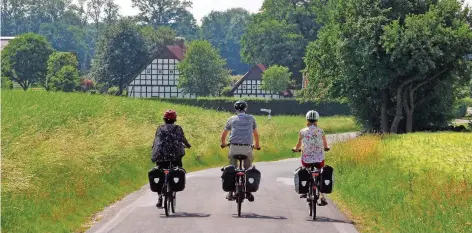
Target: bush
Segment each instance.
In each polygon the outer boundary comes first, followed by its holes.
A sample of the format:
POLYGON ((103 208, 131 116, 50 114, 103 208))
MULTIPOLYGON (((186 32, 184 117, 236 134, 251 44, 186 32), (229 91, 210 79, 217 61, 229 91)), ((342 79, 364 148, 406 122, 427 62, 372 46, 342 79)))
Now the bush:
MULTIPOLYGON (((301 102, 296 99, 270 99, 252 98, 244 100, 248 103, 248 113, 255 115, 263 115, 268 114, 260 111, 261 108, 268 109, 272 111, 271 115, 300 115, 305 113, 310 110, 317 110, 321 116, 350 115, 351 111, 350 107, 346 104, 335 102, 323 102, 319 103, 313 102, 301 102)), ((202 108, 233 112, 234 110, 233 103, 239 99, 233 98, 198 98, 194 99, 177 98, 173 99, 158 99, 177 104, 181 104, 202 107, 202 108)))
POLYGON ((231 86, 226 86, 228 87, 224 87, 221 92, 221 96, 230 97, 232 96, 231 92, 232 88, 231 86))
POLYGON ((9 89, 13 89, 13 82, 9 79, 8 78, 8 77, 2 75, 1 80, 1 88, 9 89))
POLYGON ((74 91, 78 86, 79 88, 79 73, 76 67, 70 66, 71 65, 67 65, 63 67, 62 67, 55 75, 51 77, 49 81, 49 86, 52 90, 59 91, 70 92, 74 91))
POLYGON ((107 93, 108 95, 112 95, 116 96, 119 95, 119 87, 114 86, 109 88, 108 87, 107 93))

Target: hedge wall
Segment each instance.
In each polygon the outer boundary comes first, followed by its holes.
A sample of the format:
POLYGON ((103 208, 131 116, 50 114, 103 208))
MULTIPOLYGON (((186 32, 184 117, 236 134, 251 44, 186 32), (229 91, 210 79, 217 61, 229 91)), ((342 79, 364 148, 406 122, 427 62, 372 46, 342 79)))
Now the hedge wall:
MULTIPOLYGON (((326 102, 322 103, 308 102, 301 102, 296 99, 254 99, 244 99, 248 104, 248 113, 255 115, 267 115, 267 113, 259 111, 263 108, 266 109, 271 109, 271 115, 297 115, 306 114, 307 111, 312 110, 316 110, 322 116, 347 115, 351 115, 351 109, 347 104, 336 102, 326 102)), ((234 112, 234 104, 237 99, 233 98, 198 98, 194 99, 174 98, 169 99, 157 99, 177 104, 189 105, 194 106, 222 111, 234 112)))

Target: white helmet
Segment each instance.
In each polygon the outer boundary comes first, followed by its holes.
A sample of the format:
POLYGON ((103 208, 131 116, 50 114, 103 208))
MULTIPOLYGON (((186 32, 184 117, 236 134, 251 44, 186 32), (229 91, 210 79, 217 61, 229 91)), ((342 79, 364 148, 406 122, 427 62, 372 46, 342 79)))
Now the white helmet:
POLYGON ((307 112, 306 116, 306 120, 311 121, 316 121, 319 119, 319 115, 318 112, 314 111, 315 110, 311 110, 307 112))

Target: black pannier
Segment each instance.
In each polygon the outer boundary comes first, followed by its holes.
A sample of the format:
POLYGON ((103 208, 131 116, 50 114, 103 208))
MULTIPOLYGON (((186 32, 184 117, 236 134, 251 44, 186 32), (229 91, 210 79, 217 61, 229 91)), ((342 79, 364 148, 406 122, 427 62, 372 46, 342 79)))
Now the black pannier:
POLYGON ((330 193, 331 193, 333 188, 334 182, 334 170, 331 166, 327 165, 323 167, 321 174, 321 183, 320 192, 329 194, 330 193))
POLYGON ((230 192, 235 191, 236 170, 234 166, 232 165, 228 165, 224 167, 220 170, 223 172, 221 177, 222 179, 222 187, 225 192, 230 192))
POLYGON ((169 173, 168 181, 170 186, 170 189, 175 192, 179 192, 184 190, 185 189, 186 179, 186 171, 182 168, 176 167, 172 169, 171 169, 169 173))
POLYGON ((162 189, 165 179, 165 175, 163 171, 157 167, 153 167, 148 173, 149 182, 151 191, 160 193, 162 189))
POLYGON ((294 183, 295 189, 298 194, 304 194, 308 193, 309 189, 309 184, 311 176, 311 175, 306 168, 302 167, 300 167, 296 169, 294 173, 294 183))
POLYGON ((247 170, 246 171, 246 179, 245 183, 246 187, 246 192, 256 192, 259 188, 260 181, 261 179, 261 175, 260 171, 255 168, 256 167, 252 167, 247 170))

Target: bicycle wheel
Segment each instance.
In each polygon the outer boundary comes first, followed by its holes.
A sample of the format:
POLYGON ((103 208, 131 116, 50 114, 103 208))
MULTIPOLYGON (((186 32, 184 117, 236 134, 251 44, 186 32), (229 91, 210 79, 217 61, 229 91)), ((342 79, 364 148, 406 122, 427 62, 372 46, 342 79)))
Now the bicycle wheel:
POLYGON ((168 216, 169 216, 169 211, 170 205, 169 207, 170 202, 168 193, 165 193, 164 203, 165 215, 168 216))
POLYGON ((173 195, 171 197, 171 209, 172 213, 175 213, 176 199, 176 192, 173 192, 173 195))
POLYGON ((316 220, 316 210, 317 206, 316 208, 317 204, 315 198, 313 198, 310 202, 311 211, 309 212, 312 212, 312 216, 311 214, 312 220, 316 220))
POLYGON ((241 197, 241 193, 238 193, 236 201, 237 201, 237 205, 238 217, 241 217, 241 211, 242 203, 243 201, 241 197))

